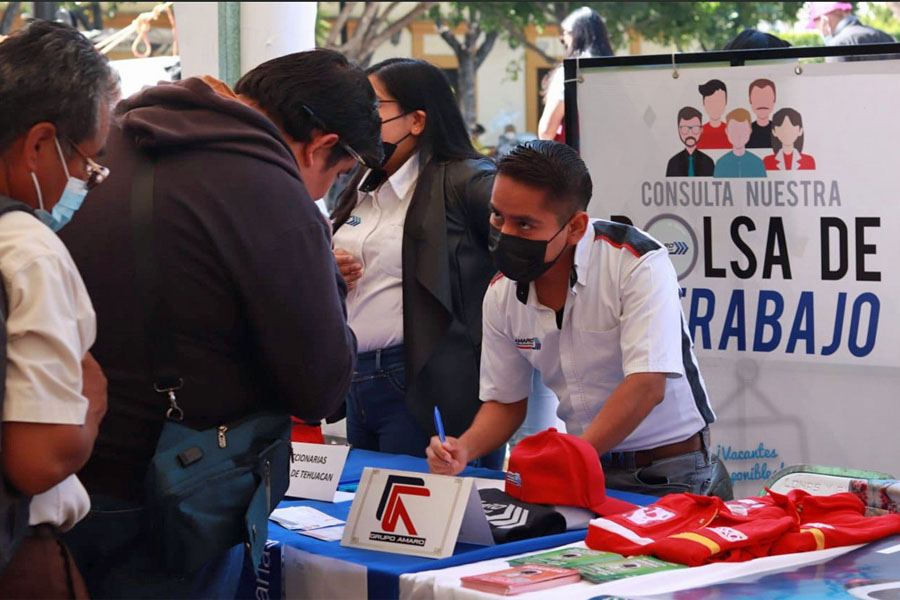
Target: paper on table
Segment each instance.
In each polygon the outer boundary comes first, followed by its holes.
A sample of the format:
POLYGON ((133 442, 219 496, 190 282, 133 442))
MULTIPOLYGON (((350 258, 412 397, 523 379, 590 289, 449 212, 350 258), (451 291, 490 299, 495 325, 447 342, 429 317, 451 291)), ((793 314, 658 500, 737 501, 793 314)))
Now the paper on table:
POLYGON ((335 491, 333 502, 336 503, 348 501, 352 501, 355 496, 354 492, 339 491, 335 491))
POLYGON ((318 510, 305 506, 291 506, 293 507, 278 508, 271 512, 270 519, 291 530, 311 530, 338 525, 342 525, 344 521, 337 519, 318 510))
POLYGON ((306 531, 298 531, 297 533, 325 541, 340 541, 342 538, 345 525, 339 525, 341 526, 330 527, 306 531))

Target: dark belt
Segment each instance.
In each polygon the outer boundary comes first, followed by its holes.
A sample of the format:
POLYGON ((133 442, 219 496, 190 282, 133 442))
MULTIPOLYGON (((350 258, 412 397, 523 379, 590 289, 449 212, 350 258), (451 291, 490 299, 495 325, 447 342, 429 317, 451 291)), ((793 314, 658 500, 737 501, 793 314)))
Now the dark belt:
POLYGON ((642 468, 651 464, 655 461, 703 450, 704 446, 703 436, 708 429, 704 429, 684 440, 655 448, 630 452, 612 452, 605 455, 601 459, 604 466, 619 467, 627 467, 642 468))
POLYGON ((391 363, 404 360, 404 347, 402 344, 390 347, 358 353, 355 371, 358 373, 365 373, 376 372, 382 370, 382 365, 386 363, 391 363))

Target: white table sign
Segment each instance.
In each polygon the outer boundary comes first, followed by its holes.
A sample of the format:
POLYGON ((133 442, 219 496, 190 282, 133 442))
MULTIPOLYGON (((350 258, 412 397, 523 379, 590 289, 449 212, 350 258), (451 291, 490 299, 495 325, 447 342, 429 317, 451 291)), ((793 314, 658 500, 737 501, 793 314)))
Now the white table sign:
POLYGON ((291 497, 318 500, 330 502, 334 501, 336 491, 349 450, 350 446, 293 442, 290 470, 290 481, 286 496, 291 497))
POLYGON ((488 545, 494 543, 473 479, 401 471, 365 468, 348 518, 341 545, 432 558, 442 558, 452 555, 457 541, 488 545))

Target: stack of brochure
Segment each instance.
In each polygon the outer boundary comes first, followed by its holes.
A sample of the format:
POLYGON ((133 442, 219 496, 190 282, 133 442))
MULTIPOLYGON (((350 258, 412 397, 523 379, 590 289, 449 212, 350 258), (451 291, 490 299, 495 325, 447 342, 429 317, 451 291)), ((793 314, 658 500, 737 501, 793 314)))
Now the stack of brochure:
POLYGON ((536 564, 524 564, 512 568, 478 575, 461 577, 462 588, 464 587, 495 594, 512 595, 554 587, 576 582, 581 579, 577 570, 536 564))

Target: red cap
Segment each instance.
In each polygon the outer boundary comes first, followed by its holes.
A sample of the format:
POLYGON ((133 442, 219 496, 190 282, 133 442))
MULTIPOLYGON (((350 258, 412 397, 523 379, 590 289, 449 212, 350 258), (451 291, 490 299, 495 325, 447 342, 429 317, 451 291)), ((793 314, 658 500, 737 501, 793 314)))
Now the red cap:
POLYGON ((588 442, 577 436, 558 432, 554 427, 521 440, 511 451, 504 491, 509 495, 528 503, 574 506, 587 508, 599 515, 610 515, 635 510, 638 506, 616 499, 607 497, 603 470, 596 450, 588 442))

